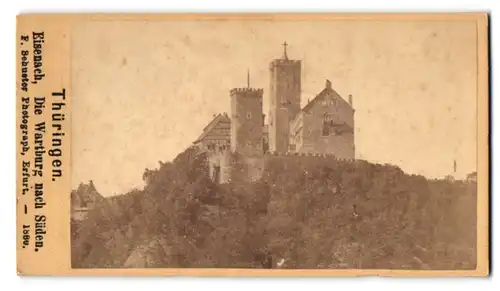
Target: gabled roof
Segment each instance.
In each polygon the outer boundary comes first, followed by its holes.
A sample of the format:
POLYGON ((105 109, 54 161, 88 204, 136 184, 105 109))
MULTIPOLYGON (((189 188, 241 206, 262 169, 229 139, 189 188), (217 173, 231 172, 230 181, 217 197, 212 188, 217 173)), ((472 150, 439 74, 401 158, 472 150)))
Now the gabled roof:
MULTIPOLYGON (((199 142, 207 136, 218 124, 222 122, 231 124, 230 123, 230 119, 227 115, 226 113, 222 114, 218 113, 214 118, 203 130, 203 132, 193 143, 195 144, 199 142)), ((228 138, 230 138, 229 135, 228 138)))
POLYGON ((338 100, 339 100, 344 103, 349 107, 352 108, 352 107, 347 101, 342 98, 338 92, 336 92, 332 87, 331 89, 331 84, 327 79, 326 87, 303 108, 302 111, 306 112, 310 110, 313 106, 313 105, 319 101, 323 100, 325 96, 329 95, 338 100))

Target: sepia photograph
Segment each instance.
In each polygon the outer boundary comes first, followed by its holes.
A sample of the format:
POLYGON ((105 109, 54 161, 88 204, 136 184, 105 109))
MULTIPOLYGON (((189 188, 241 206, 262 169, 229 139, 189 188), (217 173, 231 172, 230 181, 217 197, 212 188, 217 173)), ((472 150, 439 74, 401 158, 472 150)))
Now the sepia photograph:
POLYGON ((478 22, 465 19, 362 18, 356 19, 226 19, 144 20, 138 19, 90 20, 73 25, 70 37, 71 127, 71 195, 70 219, 71 265, 72 269, 161 268, 306 269, 476 270, 478 262, 478 110, 478 22))

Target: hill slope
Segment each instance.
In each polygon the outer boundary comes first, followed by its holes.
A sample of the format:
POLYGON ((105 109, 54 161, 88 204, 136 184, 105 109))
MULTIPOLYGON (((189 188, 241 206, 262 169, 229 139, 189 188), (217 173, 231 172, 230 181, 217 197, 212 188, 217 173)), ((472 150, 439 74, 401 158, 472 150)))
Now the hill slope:
POLYGON ((89 215, 87 220, 72 225, 72 263, 74 268, 101 267, 189 267, 264 268, 275 267, 278 260, 282 268, 366 268, 429 269, 474 269, 476 262, 476 185, 458 181, 428 180, 421 176, 408 175, 392 165, 376 165, 361 161, 344 162, 328 159, 305 157, 275 157, 267 159, 264 175, 258 183, 241 182, 215 186, 208 178, 206 159, 192 148, 182 153, 171 163, 162 164, 158 169, 144 172, 146 187, 126 194, 104 199, 89 215))

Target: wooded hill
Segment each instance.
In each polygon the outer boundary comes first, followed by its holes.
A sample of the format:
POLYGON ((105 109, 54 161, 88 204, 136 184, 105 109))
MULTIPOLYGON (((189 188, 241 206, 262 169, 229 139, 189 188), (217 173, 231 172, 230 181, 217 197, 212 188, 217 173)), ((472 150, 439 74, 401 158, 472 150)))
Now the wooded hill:
POLYGON ((103 199, 85 221, 72 223, 72 268, 168 267, 219 268, 319 268, 432 269, 474 269, 476 264, 476 184, 462 181, 429 180, 421 176, 406 174, 395 166, 374 164, 363 161, 348 162, 316 157, 274 157, 267 159, 263 177, 258 182, 250 183, 233 172, 233 183, 216 185, 209 179, 205 156, 190 148, 175 158, 173 162, 163 163, 155 170, 145 172, 146 188, 103 199))

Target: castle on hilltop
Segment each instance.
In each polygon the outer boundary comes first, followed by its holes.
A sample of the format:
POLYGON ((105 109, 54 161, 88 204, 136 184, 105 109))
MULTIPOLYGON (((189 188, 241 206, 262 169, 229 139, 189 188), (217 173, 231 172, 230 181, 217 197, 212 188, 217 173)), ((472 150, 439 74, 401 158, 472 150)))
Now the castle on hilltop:
POLYGON ((333 89, 330 81, 326 80, 325 86, 305 107, 301 108, 301 61, 288 59, 285 41, 283 57, 270 62, 270 86, 268 96, 270 105, 267 123, 263 109, 263 101, 264 89, 250 87, 249 80, 247 88, 235 88, 230 90, 231 106, 230 116, 226 113, 215 115, 213 119, 203 130, 202 134, 193 142, 197 147, 208 154, 210 174, 213 179, 221 184, 230 181, 231 157, 234 152, 244 157, 250 177, 257 177, 262 170, 263 165, 262 160, 268 154, 274 155, 301 154, 331 155, 341 159, 354 159, 355 155, 354 130, 354 112, 351 95, 345 100, 333 89))

